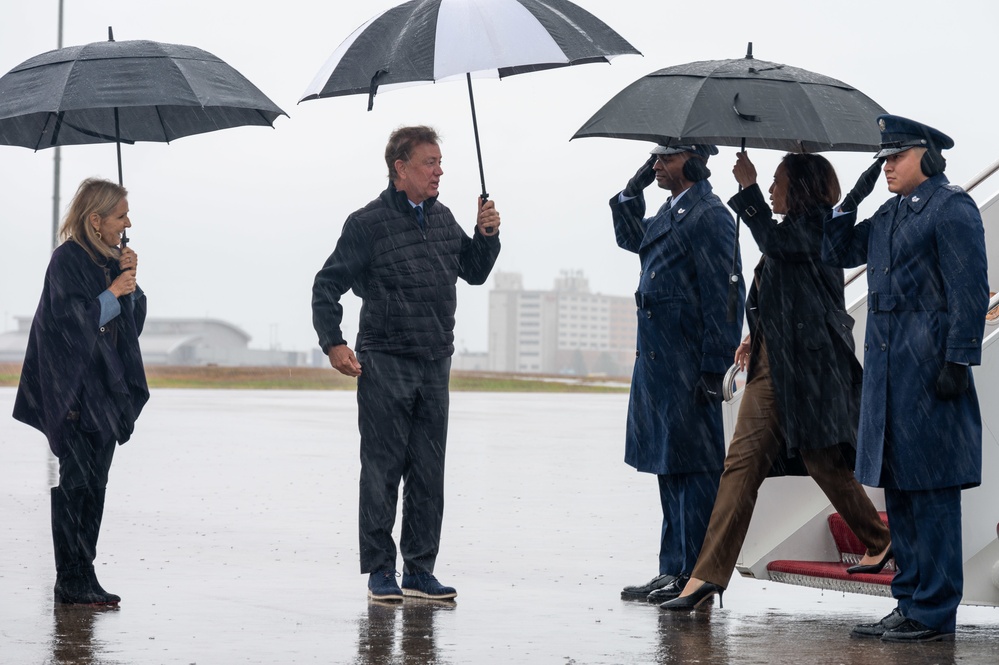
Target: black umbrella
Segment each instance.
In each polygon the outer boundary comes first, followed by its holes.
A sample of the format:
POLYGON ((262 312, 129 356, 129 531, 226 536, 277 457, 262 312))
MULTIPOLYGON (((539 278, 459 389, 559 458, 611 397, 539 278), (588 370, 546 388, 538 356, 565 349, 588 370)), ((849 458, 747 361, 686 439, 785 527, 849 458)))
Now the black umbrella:
POLYGON ((863 93, 836 79, 791 66, 753 59, 751 43, 746 58, 695 62, 661 69, 638 80, 617 94, 590 118, 572 137, 607 137, 652 141, 663 145, 697 143, 782 150, 792 152, 845 151, 875 151, 879 145, 880 136, 873 119, 886 111, 863 93))
POLYGON ((112 142, 117 144, 118 178, 122 185, 121 144, 141 141, 166 142, 186 136, 245 125, 271 126, 274 120, 285 113, 237 71, 212 54, 195 47, 142 40, 115 42, 109 27, 109 41, 52 50, 25 61, 0 78, 0 145, 15 145, 37 150, 54 146, 112 142))
MULTIPOLYGON (((799 68, 753 59, 751 42, 744 59, 693 62, 659 70, 639 79, 616 95, 591 117, 572 137, 607 137, 651 141, 662 145, 707 144, 773 149, 793 152, 846 151, 873 151, 878 148, 880 136, 873 119, 887 111, 866 95, 839 80, 799 68)), ((732 267, 729 310, 732 317, 736 310, 739 227, 737 223, 732 267)))
POLYGON ((499 77, 579 64, 609 61, 614 55, 641 54, 619 35, 597 18, 568 0, 412 0, 388 10, 363 24, 339 46, 309 86, 300 101, 352 94, 367 94, 369 111, 377 91, 415 82, 432 82, 462 77, 467 81, 483 197, 487 198, 471 81, 471 72, 490 72, 499 77))

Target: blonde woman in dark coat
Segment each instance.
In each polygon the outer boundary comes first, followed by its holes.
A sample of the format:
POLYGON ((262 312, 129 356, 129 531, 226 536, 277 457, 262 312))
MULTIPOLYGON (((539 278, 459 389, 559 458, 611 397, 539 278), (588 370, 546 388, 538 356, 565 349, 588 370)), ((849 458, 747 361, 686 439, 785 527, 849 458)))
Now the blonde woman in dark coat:
POLYGON ((43 432, 59 464, 59 486, 51 488, 51 519, 56 571, 54 602, 75 605, 117 605, 121 597, 104 590, 95 575, 94 563, 103 515, 109 470, 117 444, 129 441, 138 415, 149 397, 138 341, 146 314, 146 299, 136 284, 137 255, 121 241, 126 229, 131 227, 126 190, 110 181, 92 178, 81 182, 59 233, 63 242, 52 254, 30 333, 13 412, 14 418, 43 432))

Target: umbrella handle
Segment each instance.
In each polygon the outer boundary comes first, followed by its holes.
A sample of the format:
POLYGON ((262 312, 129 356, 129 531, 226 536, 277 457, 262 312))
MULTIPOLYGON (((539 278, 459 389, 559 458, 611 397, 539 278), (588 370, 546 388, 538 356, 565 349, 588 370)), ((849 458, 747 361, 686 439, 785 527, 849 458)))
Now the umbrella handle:
POLYGON ((380 68, 373 76, 369 85, 368 112, 372 111, 374 98, 377 93, 380 81, 379 80, 384 75, 388 73, 388 71, 380 68))

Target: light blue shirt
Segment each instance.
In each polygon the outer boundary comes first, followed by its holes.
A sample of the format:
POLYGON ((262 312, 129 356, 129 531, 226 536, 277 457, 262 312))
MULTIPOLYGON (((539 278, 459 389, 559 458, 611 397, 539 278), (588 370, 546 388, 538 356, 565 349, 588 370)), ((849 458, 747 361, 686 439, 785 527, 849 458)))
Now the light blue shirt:
MULTIPOLYGON (((100 310, 99 325, 102 327, 121 313, 121 306, 118 300, 108 288, 97 297, 100 303, 100 310)), ((142 290, 136 285, 136 291, 127 296, 132 300, 143 294, 142 290)))

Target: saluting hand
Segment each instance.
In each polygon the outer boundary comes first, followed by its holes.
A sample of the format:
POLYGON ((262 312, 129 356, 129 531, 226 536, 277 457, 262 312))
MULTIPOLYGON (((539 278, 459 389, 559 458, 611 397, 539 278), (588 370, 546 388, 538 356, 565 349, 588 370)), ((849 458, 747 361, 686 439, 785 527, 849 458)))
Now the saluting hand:
POLYGON ((639 196, 648 185, 655 181, 655 172, 654 167, 657 160, 657 155, 651 155, 643 164, 629 181, 622 193, 627 197, 632 198, 639 196))
POLYGON ((875 160, 875 162, 862 173, 854 187, 844 199, 840 207, 841 212, 848 213, 854 211, 865 198, 872 193, 875 186, 881 175, 882 167, 887 158, 882 157, 875 160))
POLYGON ((484 203, 479 196, 478 203, 477 227, 481 235, 490 236, 497 235, 500 224, 500 216, 498 212, 495 208, 495 201, 489 200, 484 203))

